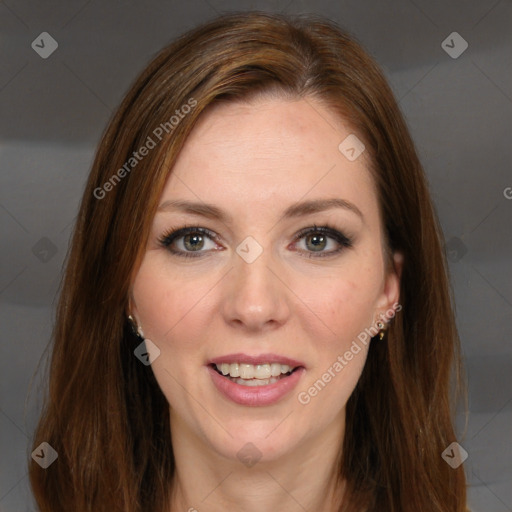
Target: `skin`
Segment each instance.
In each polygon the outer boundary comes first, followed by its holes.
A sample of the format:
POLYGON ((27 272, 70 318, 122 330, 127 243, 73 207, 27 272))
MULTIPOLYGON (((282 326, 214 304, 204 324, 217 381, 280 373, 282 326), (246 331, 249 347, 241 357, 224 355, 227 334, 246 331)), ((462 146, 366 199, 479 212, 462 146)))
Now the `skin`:
MULTIPOLYGON (((218 104, 204 113, 188 139, 170 175, 159 204, 175 198, 216 204, 232 216, 230 223, 177 211, 158 211, 155 217, 145 256, 133 280, 130 298, 131 312, 143 332, 162 351, 151 367, 170 405, 171 433, 178 475, 171 484, 174 498, 172 511, 192 511, 333 510, 334 499, 341 498, 343 486, 334 486, 337 460, 345 429, 345 406, 361 374, 369 347, 359 343, 361 350, 306 406, 298 401, 298 392, 307 391, 350 347, 354 339, 398 302, 401 256, 394 254, 394 269, 387 271, 382 227, 374 184, 367 166, 366 153, 350 162, 337 147, 353 131, 338 117, 312 98, 295 100, 262 97, 247 103, 218 104), (306 369, 296 389, 271 406, 250 407, 231 402, 217 391, 205 366, 208 359, 236 352, 251 354, 276 353, 302 361, 306 369), (204 226, 219 236, 219 242, 205 237, 199 258, 184 258, 173 254, 158 241, 168 230, 186 225, 204 226), (336 208, 288 220, 280 219, 285 208, 299 200, 340 197, 356 205, 364 219, 347 209, 336 208), (353 239, 353 246, 323 258, 316 255, 336 250, 340 245, 330 237, 317 253, 309 235, 295 241, 295 235, 302 229, 327 223, 353 239), (236 247, 249 235, 261 245, 263 253, 250 265, 236 253, 236 247), (246 443, 254 443, 262 458, 249 468, 236 457, 246 443)), ((172 245, 178 250, 193 252, 182 237, 172 245)))

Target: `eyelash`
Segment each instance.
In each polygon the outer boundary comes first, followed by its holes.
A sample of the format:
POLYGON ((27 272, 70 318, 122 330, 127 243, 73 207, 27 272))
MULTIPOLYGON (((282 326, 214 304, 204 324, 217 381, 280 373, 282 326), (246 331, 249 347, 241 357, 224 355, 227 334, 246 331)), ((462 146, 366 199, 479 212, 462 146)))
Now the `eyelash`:
MULTIPOLYGON (((218 236, 209 229, 194 225, 188 225, 180 228, 171 228, 158 239, 159 243, 173 254, 185 258, 194 258, 201 257, 201 254, 208 251, 197 251, 195 255, 192 251, 184 251, 171 249, 171 245, 174 241, 191 233, 199 233, 206 236, 214 241, 219 241, 218 236)), ((321 234, 333 239, 340 245, 340 248, 326 253, 321 252, 316 254, 312 251, 308 251, 307 258, 321 258, 335 255, 347 248, 351 248, 353 244, 352 238, 348 237, 332 226, 326 224, 321 226, 315 226, 302 229, 294 238, 294 243, 306 236, 312 234, 321 234)))

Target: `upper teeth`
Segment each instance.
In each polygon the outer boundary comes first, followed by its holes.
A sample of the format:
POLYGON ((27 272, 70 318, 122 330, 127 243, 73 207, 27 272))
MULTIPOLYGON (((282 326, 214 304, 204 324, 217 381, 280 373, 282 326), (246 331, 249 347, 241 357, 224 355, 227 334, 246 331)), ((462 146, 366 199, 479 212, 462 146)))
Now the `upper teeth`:
POLYGON ((217 369, 224 375, 229 375, 232 377, 239 377, 243 379, 251 379, 255 378, 260 379, 268 379, 271 377, 277 377, 282 374, 285 374, 291 371, 293 367, 276 363, 268 364, 259 364, 255 365, 242 363, 223 363, 221 364, 216 364, 217 369))

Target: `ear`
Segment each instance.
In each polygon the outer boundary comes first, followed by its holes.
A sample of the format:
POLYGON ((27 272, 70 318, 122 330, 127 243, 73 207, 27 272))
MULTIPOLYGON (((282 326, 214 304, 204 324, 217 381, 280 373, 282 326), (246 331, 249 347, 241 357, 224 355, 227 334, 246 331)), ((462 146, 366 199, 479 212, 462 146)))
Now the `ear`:
POLYGON ((132 297, 131 288, 128 294, 128 298, 126 307, 125 312, 126 317, 131 316, 134 318, 135 318, 133 314, 132 297))
POLYGON ((389 321, 391 312, 395 311, 399 305, 400 293, 400 285, 404 259, 403 254, 399 252, 393 253, 391 261, 386 272, 383 289, 377 301, 376 319, 383 319, 384 322, 389 321))
POLYGON ((140 323, 138 316, 138 312, 135 305, 133 301, 129 299, 126 314, 126 318, 127 316, 129 322, 134 330, 137 331, 140 337, 144 338, 144 332, 140 323), (132 320, 128 317, 131 316, 132 320))
POLYGON ((130 288, 128 295, 127 307, 125 312, 127 319, 130 315, 131 316, 138 327, 140 324, 138 317, 138 313, 132 294, 132 289, 130 288))

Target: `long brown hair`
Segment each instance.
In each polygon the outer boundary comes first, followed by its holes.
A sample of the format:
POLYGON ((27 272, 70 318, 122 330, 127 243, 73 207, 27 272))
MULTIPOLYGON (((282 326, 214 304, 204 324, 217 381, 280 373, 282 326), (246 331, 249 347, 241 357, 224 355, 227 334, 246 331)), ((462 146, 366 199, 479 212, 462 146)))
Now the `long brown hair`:
POLYGON ((144 365, 132 354, 137 342, 127 325, 126 315, 129 286, 144 253, 150 226, 164 185, 179 152, 202 111, 214 102, 241 100, 255 94, 271 92, 292 98, 315 98, 344 118, 368 148, 388 247, 404 255, 400 294, 401 312, 394 318, 385 340, 370 345, 367 362, 357 386, 347 405, 346 431, 340 457, 339 475, 347 484, 343 510, 391 512, 466 512, 466 485, 463 465, 453 470, 440 455, 456 439, 452 421, 454 401, 462 385, 459 346, 441 229, 433 208, 424 174, 405 122, 383 74, 358 43, 335 24, 316 16, 289 16, 252 12, 222 16, 189 32, 161 51, 135 81, 103 134, 83 197, 68 257, 56 315, 47 397, 34 438, 33 449, 46 440, 58 453, 58 460, 45 470, 30 460, 30 483, 41 512, 81 511, 164 512, 169 506, 169 491, 174 472, 168 405, 149 367, 144 365))

